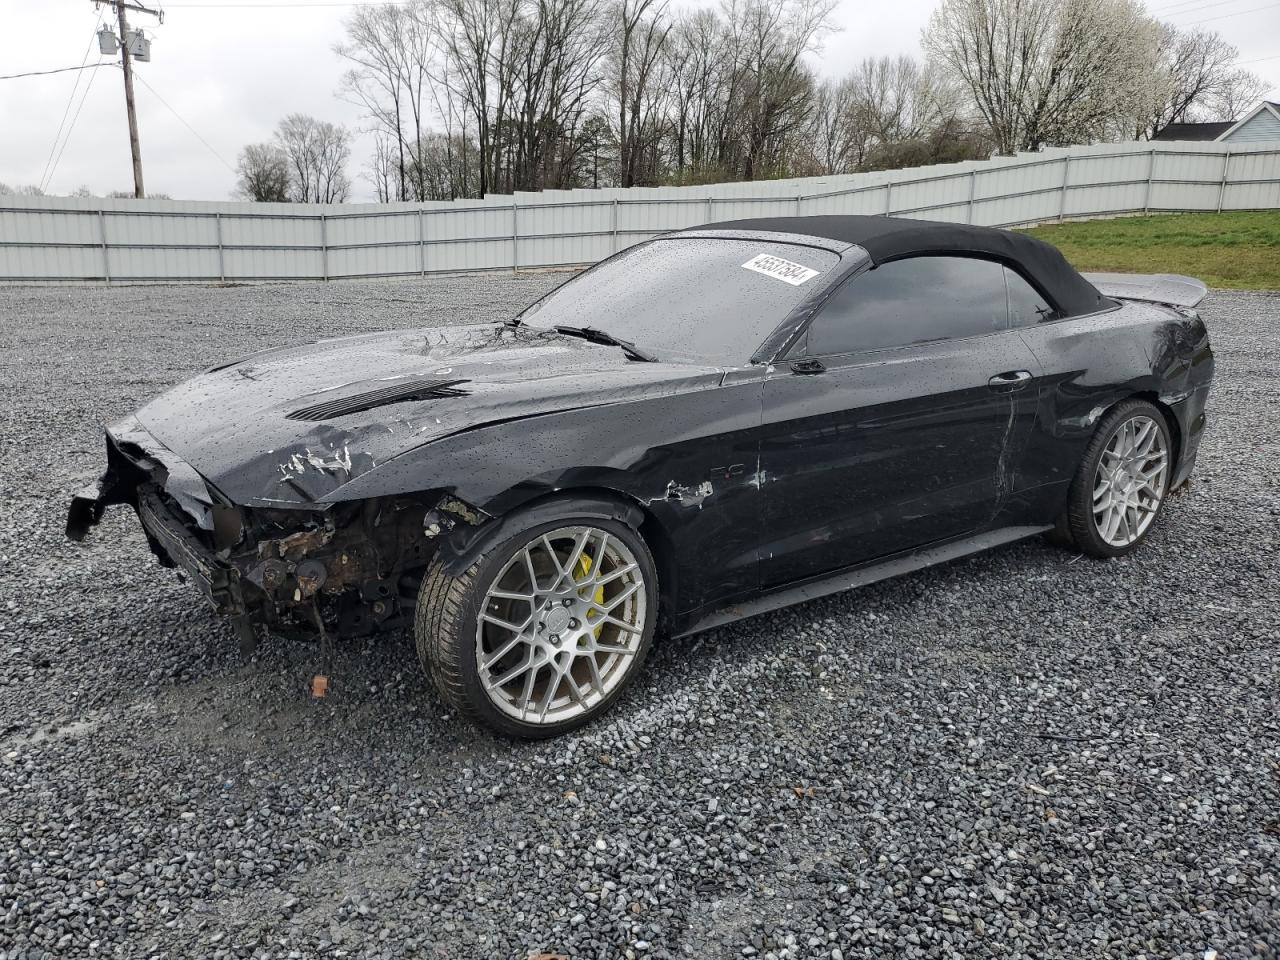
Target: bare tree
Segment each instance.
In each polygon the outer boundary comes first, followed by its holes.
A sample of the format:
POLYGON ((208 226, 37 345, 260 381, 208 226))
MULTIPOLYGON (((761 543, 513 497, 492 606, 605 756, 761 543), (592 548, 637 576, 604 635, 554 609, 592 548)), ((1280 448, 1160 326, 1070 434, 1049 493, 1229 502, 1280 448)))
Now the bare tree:
POLYGON ((1181 122, 1236 119, 1246 108, 1254 105, 1264 92, 1267 84, 1255 75, 1236 66, 1238 50, 1216 33, 1202 30, 1180 30, 1172 25, 1161 24, 1158 31, 1157 94, 1152 110, 1137 118, 1133 133, 1140 138, 1152 138, 1171 123, 1181 122))
POLYGON ((276 143, 287 159, 289 171, 289 197, 296 202, 334 203, 347 201, 351 183, 344 171, 350 155, 350 134, 344 127, 295 112, 284 118, 277 127, 276 143))
POLYGON ((723 179, 729 175, 722 165, 721 132, 728 106, 736 69, 725 24, 713 9, 702 9, 683 15, 674 25, 665 48, 663 77, 671 86, 673 100, 670 135, 673 140, 670 161, 674 163, 676 178, 682 180, 723 179))
POLYGON ((505 145, 504 132, 509 121, 517 47, 522 40, 520 19, 522 0, 441 0, 442 38, 446 59, 446 75, 454 86, 454 91, 475 126, 478 151, 479 189, 481 194, 489 192, 501 180, 505 145))
POLYGON ((813 74, 805 65, 802 57, 819 48, 824 35, 830 30, 830 17, 836 0, 727 0, 725 11, 735 43, 741 75, 738 105, 743 119, 741 175, 744 180, 753 180, 767 169, 785 162, 792 135, 803 127, 809 118, 815 86, 813 74))
MULTIPOLYGON (((347 20, 347 39, 337 50, 352 62, 343 89, 364 106, 378 133, 366 173, 380 199, 428 199, 613 183, 624 186, 827 173, 928 163, 1151 132, 1173 119, 1235 113, 1254 87, 1250 76, 1232 66, 1234 51, 1213 36, 1162 30, 1131 0, 945 0, 923 36, 931 59, 924 63, 908 57, 866 59, 839 81, 819 82, 811 62, 829 28, 834 0, 721 0, 721 7, 669 16, 666 0, 411 0, 356 9, 347 20)), ((292 194, 315 196, 312 153, 292 147, 295 131, 286 130, 292 194)))
POLYGON ((374 151, 365 168, 365 177, 373 186, 377 200, 384 203, 400 197, 400 185, 404 183, 404 177, 399 175, 398 153, 383 131, 374 134, 374 151))
POLYGON ((903 55, 895 58, 885 57, 864 59, 850 76, 861 109, 865 111, 874 136, 883 143, 919 139, 940 122, 949 112, 943 84, 936 71, 923 66, 913 58, 903 55))
POLYGON ((397 157, 396 199, 423 199, 423 183, 412 181, 409 157, 412 147, 427 134, 427 97, 437 45, 437 24, 434 9, 424 0, 415 0, 405 5, 391 4, 358 6, 343 23, 348 38, 334 47, 335 51, 355 65, 344 75, 341 92, 364 107, 376 130, 389 140, 397 157))
POLYGON ((453 134, 431 133, 416 145, 413 156, 414 177, 424 185, 424 199, 441 200, 474 195, 478 189, 477 179, 478 169, 466 160, 476 153, 475 143, 468 143, 463 134, 453 134))
POLYGON ((651 157, 657 142, 655 124, 658 94, 653 81, 672 23, 666 12, 667 0, 616 0, 613 15, 612 92, 617 120, 616 134, 620 186, 629 187, 638 183, 641 161, 647 151, 651 157))
POLYGON ((600 80, 598 66, 602 56, 602 39, 600 35, 600 0, 539 0, 521 19, 525 41, 519 44, 520 60, 511 75, 513 85, 511 135, 514 149, 509 176, 514 189, 536 189, 569 185, 564 177, 574 164, 579 150, 578 133, 591 107, 591 98, 600 80))
POLYGON ((526 190, 571 186, 583 151, 592 140, 584 131, 597 106, 604 46, 603 0, 440 0, 439 25, 443 55, 435 75, 442 81, 434 87, 437 112, 445 117, 447 138, 432 141, 433 148, 463 151, 459 165, 447 158, 449 167, 458 169, 464 182, 473 180, 463 169, 477 165, 481 190, 526 190))
POLYGON ((1231 82, 1225 85, 1207 99, 1204 114, 1200 114, 1205 120, 1239 120, 1250 110, 1257 106, 1271 88, 1261 76, 1245 71, 1238 71, 1236 78, 1231 82))
POLYGON ((945 0, 932 16, 923 38, 927 52, 967 88, 988 126, 998 151, 1005 154, 1050 144, 1085 142, 1107 135, 1117 118, 1133 115, 1134 104, 1150 104, 1155 99, 1155 25, 1132 0, 945 0))
POLYGON ((809 139, 817 172, 824 174, 849 173, 861 168, 874 141, 876 124, 854 77, 848 77, 840 81, 825 81, 816 90, 813 114, 813 128, 809 139))
POLYGON ((241 152, 237 164, 239 179, 236 193, 240 198, 262 202, 285 202, 289 200, 290 167, 288 159, 282 149, 275 143, 248 144, 241 152))

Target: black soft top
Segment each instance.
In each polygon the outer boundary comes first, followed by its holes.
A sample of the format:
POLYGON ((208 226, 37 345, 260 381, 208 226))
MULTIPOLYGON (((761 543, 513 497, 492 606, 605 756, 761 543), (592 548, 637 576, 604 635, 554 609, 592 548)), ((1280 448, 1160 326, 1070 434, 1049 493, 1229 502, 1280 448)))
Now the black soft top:
POLYGON ((1096 312, 1107 303, 1099 292, 1068 263, 1055 247, 1028 235, 994 228, 942 222, 878 216, 830 215, 822 216, 763 218, 720 222, 691 228, 698 231, 715 230, 759 231, 805 235, 854 244, 866 250, 875 265, 917 255, 967 255, 999 260, 1014 268, 1043 293, 1064 317, 1096 312))

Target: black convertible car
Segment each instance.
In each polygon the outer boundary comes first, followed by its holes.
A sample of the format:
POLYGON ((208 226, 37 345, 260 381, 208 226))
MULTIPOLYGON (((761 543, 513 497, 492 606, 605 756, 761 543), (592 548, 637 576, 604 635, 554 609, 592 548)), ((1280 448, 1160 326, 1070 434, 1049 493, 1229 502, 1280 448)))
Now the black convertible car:
POLYGON ((421 660, 446 698, 468 716, 511 735, 542 737, 568 730, 603 712, 638 671, 655 632, 677 636, 1045 532, 1093 557, 1122 557, 1145 539, 1169 492, 1189 478, 1203 433, 1214 357, 1195 307, 1206 291, 1197 281, 1172 276, 1080 276, 1051 245, 1003 230, 877 217, 834 216, 728 222, 674 233, 632 247, 575 276, 507 322, 361 335, 268 351, 206 370, 107 430, 107 473, 71 503, 67 534, 80 540, 109 503, 132 505, 160 562, 181 568, 250 645, 258 626, 325 639, 411 625, 421 660))

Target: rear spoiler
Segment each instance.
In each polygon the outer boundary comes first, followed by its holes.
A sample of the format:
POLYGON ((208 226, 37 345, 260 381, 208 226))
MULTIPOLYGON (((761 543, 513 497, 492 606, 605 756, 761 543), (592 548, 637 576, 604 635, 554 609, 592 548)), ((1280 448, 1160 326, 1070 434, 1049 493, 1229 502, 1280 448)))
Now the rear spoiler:
POLYGON ((1117 299, 1141 301, 1194 309, 1208 293, 1205 284, 1191 277, 1163 274, 1091 273, 1082 274, 1105 296, 1117 299))

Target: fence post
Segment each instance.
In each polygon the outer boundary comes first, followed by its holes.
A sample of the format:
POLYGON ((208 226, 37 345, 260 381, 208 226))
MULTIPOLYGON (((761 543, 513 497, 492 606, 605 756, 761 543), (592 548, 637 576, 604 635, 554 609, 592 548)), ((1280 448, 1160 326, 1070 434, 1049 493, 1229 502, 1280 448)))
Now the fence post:
POLYGON ((801 215, 801 205, 803 197, 800 195, 795 196, 795 202, 796 206, 795 213, 796 217, 801 215))
POLYGON ((106 283, 110 283, 111 279, 109 267, 108 246, 107 236, 105 222, 105 211, 99 208, 98 213, 99 230, 102 255, 103 276, 106 283))
POLYGON ((713 222, 713 207, 714 197, 709 193, 706 198, 706 218, 705 222, 709 223, 713 222))
POLYGON ((973 226, 974 220, 974 214, 976 190, 977 170, 975 167, 971 172, 969 185, 967 223, 973 226))
POLYGON ((1060 196, 1060 205, 1057 219, 1059 223, 1063 222, 1065 216, 1069 177, 1069 173, 1071 156, 1068 154, 1064 159, 1062 182, 1060 196))
POLYGON ((225 282, 226 277, 225 272, 225 266, 222 223, 221 212, 215 213, 215 224, 218 259, 218 269, 220 282, 225 282))
POLYGON ((320 214, 321 240, 322 276, 324 281, 328 281, 329 277, 327 253, 327 219, 325 214, 320 214))
POLYGON ((886 195, 885 216, 890 216, 892 211, 892 189, 893 183, 891 180, 886 182, 886 195))
POLYGON ((1149 151, 1149 161, 1144 196, 1143 211, 1144 215, 1149 212, 1156 153, 1156 149, 1152 146, 1149 151))
POLYGON ((513 274, 518 272, 518 209, 517 202, 513 197, 511 208, 512 220, 511 224, 512 246, 512 264, 513 274))
POLYGON ((1228 142, 1224 155, 1224 159, 1222 172, 1217 201, 1217 212, 1222 212, 1224 203, 1225 189, 1229 181, 1229 167, 1231 156, 1230 144, 1228 142))
POLYGON ((619 249, 619 202, 616 194, 612 200, 612 252, 616 253, 619 249))
POLYGON ((417 213, 418 241, 419 255, 420 275, 425 278, 426 274, 425 231, 425 209, 420 207, 417 213))

